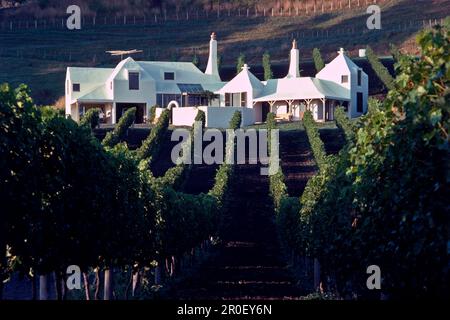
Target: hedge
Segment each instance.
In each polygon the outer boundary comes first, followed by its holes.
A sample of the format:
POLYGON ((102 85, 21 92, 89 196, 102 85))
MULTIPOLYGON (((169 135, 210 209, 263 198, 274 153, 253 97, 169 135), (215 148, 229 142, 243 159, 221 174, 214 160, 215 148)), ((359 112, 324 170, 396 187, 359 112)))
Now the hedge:
MULTIPOLYGON (((225 162, 220 165, 216 173, 214 187, 207 193, 216 199, 219 208, 221 208, 225 202, 226 198, 234 171, 234 166, 225 162)), ((241 119, 241 115, 240 111, 236 111, 230 121, 229 125, 230 129, 236 130, 240 127, 241 119)), ((226 149, 229 150, 232 146, 227 143, 226 149)), ((232 141, 232 145, 235 145, 234 141, 232 141)))
MULTIPOLYGON (((275 209, 277 213, 279 212, 282 200, 289 196, 288 195, 287 188, 284 181, 285 177, 282 170, 281 165, 279 165, 279 169, 277 173, 269 176, 270 187, 270 194, 273 200, 275 209)), ((267 115, 266 125, 268 137, 268 148, 270 153, 271 147, 270 143, 271 131, 276 128, 275 116, 272 112, 267 115)), ((271 156, 270 161, 274 159, 271 156)))
POLYGON ((328 164, 329 160, 331 156, 327 155, 325 149, 324 144, 320 137, 319 131, 317 128, 311 112, 306 110, 303 117, 303 123, 305 127, 308 137, 309 142, 314 155, 314 157, 318 166, 321 170, 325 168, 328 164))
MULTIPOLYGON (((181 163, 167 170, 163 177, 158 178, 159 182, 165 185, 169 185, 174 187, 175 189, 179 189, 186 178, 189 175, 192 164, 181 163)), ((195 136, 196 132, 194 131, 195 127, 191 127, 191 135, 189 140, 184 143, 190 145, 191 155, 191 159, 193 156, 193 143, 195 140, 195 136)), ((202 128, 206 127, 205 126, 205 113, 199 109, 194 121, 202 121, 202 128)), ((184 145, 181 150, 188 149, 184 145)))
POLYGON ((141 146, 136 153, 139 160, 148 159, 150 163, 159 151, 162 146, 164 139, 166 133, 168 129, 170 117, 170 111, 166 108, 161 114, 155 127, 151 131, 149 135, 143 142, 141 146))
POLYGON ((342 107, 340 107, 335 109, 334 115, 336 122, 337 126, 343 131, 346 137, 347 142, 353 141, 355 135, 356 127, 354 122, 350 121, 347 117, 346 113, 342 107))
POLYGON ((113 131, 108 132, 102 142, 104 146, 112 147, 119 143, 125 136, 130 126, 134 123, 136 116, 136 108, 134 107, 127 110, 119 120, 115 127, 113 131))
POLYGON ((395 87, 394 83, 394 79, 390 74, 386 67, 382 64, 370 46, 367 46, 366 50, 366 54, 367 58, 373 69, 379 78, 385 85, 389 90, 393 90, 395 87))

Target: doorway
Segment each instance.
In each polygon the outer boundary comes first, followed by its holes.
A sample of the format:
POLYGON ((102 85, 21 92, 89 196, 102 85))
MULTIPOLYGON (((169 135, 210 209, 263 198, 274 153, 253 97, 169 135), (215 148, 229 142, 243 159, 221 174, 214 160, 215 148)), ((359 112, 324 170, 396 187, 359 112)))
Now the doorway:
POLYGON ((262 102, 261 108, 262 122, 266 122, 268 113, 270 112, 270 106, 268 102, 262 102))

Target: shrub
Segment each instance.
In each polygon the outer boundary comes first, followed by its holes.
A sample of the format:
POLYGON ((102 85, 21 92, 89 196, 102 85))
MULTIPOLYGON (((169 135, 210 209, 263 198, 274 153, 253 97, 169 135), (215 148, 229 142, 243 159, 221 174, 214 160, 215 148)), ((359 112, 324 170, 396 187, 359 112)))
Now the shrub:
POLYGON ((86 126, 90 128, 92 130, 96 128, 99 124, 99 115, 101 111, 99 108, 92 108, 94 109, 89 109, 84 115, 81 120, 80 123, 81 126, 86 126))
POLYGON ((231 119, 229 124, 229 128, 235 130, 240 128, 241 126, 241 122, 242 118, 241 117, 241 113, 240 111, 236 111, 233 115, 231 119))
POLYGON ((151 124, 153 124, 155 120, 156 114, 156 109, 160 107, 158 105, 154 105, 150 108, 149 113, 149 118, 148 122, 151 124))
POLYGON ((201 121, 202 123, 202 128, 205 128, 206 124, 206 117, 205 113, 201 110, 199 109, 197 112, 197 114, 195 118, 195 121, 201 121))

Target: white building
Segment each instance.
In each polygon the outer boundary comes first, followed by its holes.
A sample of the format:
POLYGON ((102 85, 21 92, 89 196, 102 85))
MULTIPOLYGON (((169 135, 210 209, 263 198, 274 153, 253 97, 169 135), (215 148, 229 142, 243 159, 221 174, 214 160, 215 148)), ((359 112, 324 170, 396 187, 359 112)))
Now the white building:
POLYGON ((359 116, 367 111, 368 87, 368 76, 347 57, 343 49, 338 52, 338 56, 328 64, 314 77, 300 77, 299 64, 299 52, 295 39, 291 50, 289 71, 285 78, 261 81, 252 74, 249 67, 245 65, 240 73, 227 83, 221 81, 218 70, 217 59, 217 41, 214 32, 211 36, 208 64, 205 72, 200 71, 194 64, 185 62, 157 62, 135 61, 131 58, 124 59, 114 68, 67 68, 66 81, 66 114, 78 121, 80 117, 87 109, 95 107, 101 108, 104 122, 114 124, 127 108, 138 107, 136 123, 146 122, 151 106, 157 104, 163 108, 173 107, 173 125, 191 125, 198 107, 205 111, 208 127, 226 127, 235 110, 241 110, 244 117, 243 125, 266 121, 267 113, 273 112, 280 118, 291 120, 301 120, 304 110, 311 110, 316 121, 332 120, 335 106, 343 105, 351 118, 359 116), (208 99, 212 93, 216 94, 216 98, 208 99))

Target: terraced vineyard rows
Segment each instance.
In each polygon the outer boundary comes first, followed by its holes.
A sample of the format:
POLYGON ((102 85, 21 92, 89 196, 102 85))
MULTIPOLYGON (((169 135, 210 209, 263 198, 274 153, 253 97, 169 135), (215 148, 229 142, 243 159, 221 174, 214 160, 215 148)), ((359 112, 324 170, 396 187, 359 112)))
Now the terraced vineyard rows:
POLYGON ((293 130, 291 131, 280 131, 280 154, 281 166, 286 178, 285 182, 288 189, 289 196, 294 197, 300 197, 305 187, 308 180, 315 174, 317 170, 305 130, 293 130))
POLYGON ((273 222, 273 209, 270 197, 268 195, 268 180, 266 176, 260 176, 259 165, 240 165, 236 167, 235 180, 232 186, 231 201, 226 214, 221 233, 221 243, 216 247, 211 256, 199 269, 194 276, 176 286, 171 293, 176 299, 298 299, 304 292, 297 286, 284 261, 278 244, 275 226, 273 222))
POLYGON ((341 129, 335 128, 323 128, 319 130, 321 140, 324 142, 325 150, 327 154, 337 154, 341 150, 345 143, 345 138, 344 134, 341 129))

